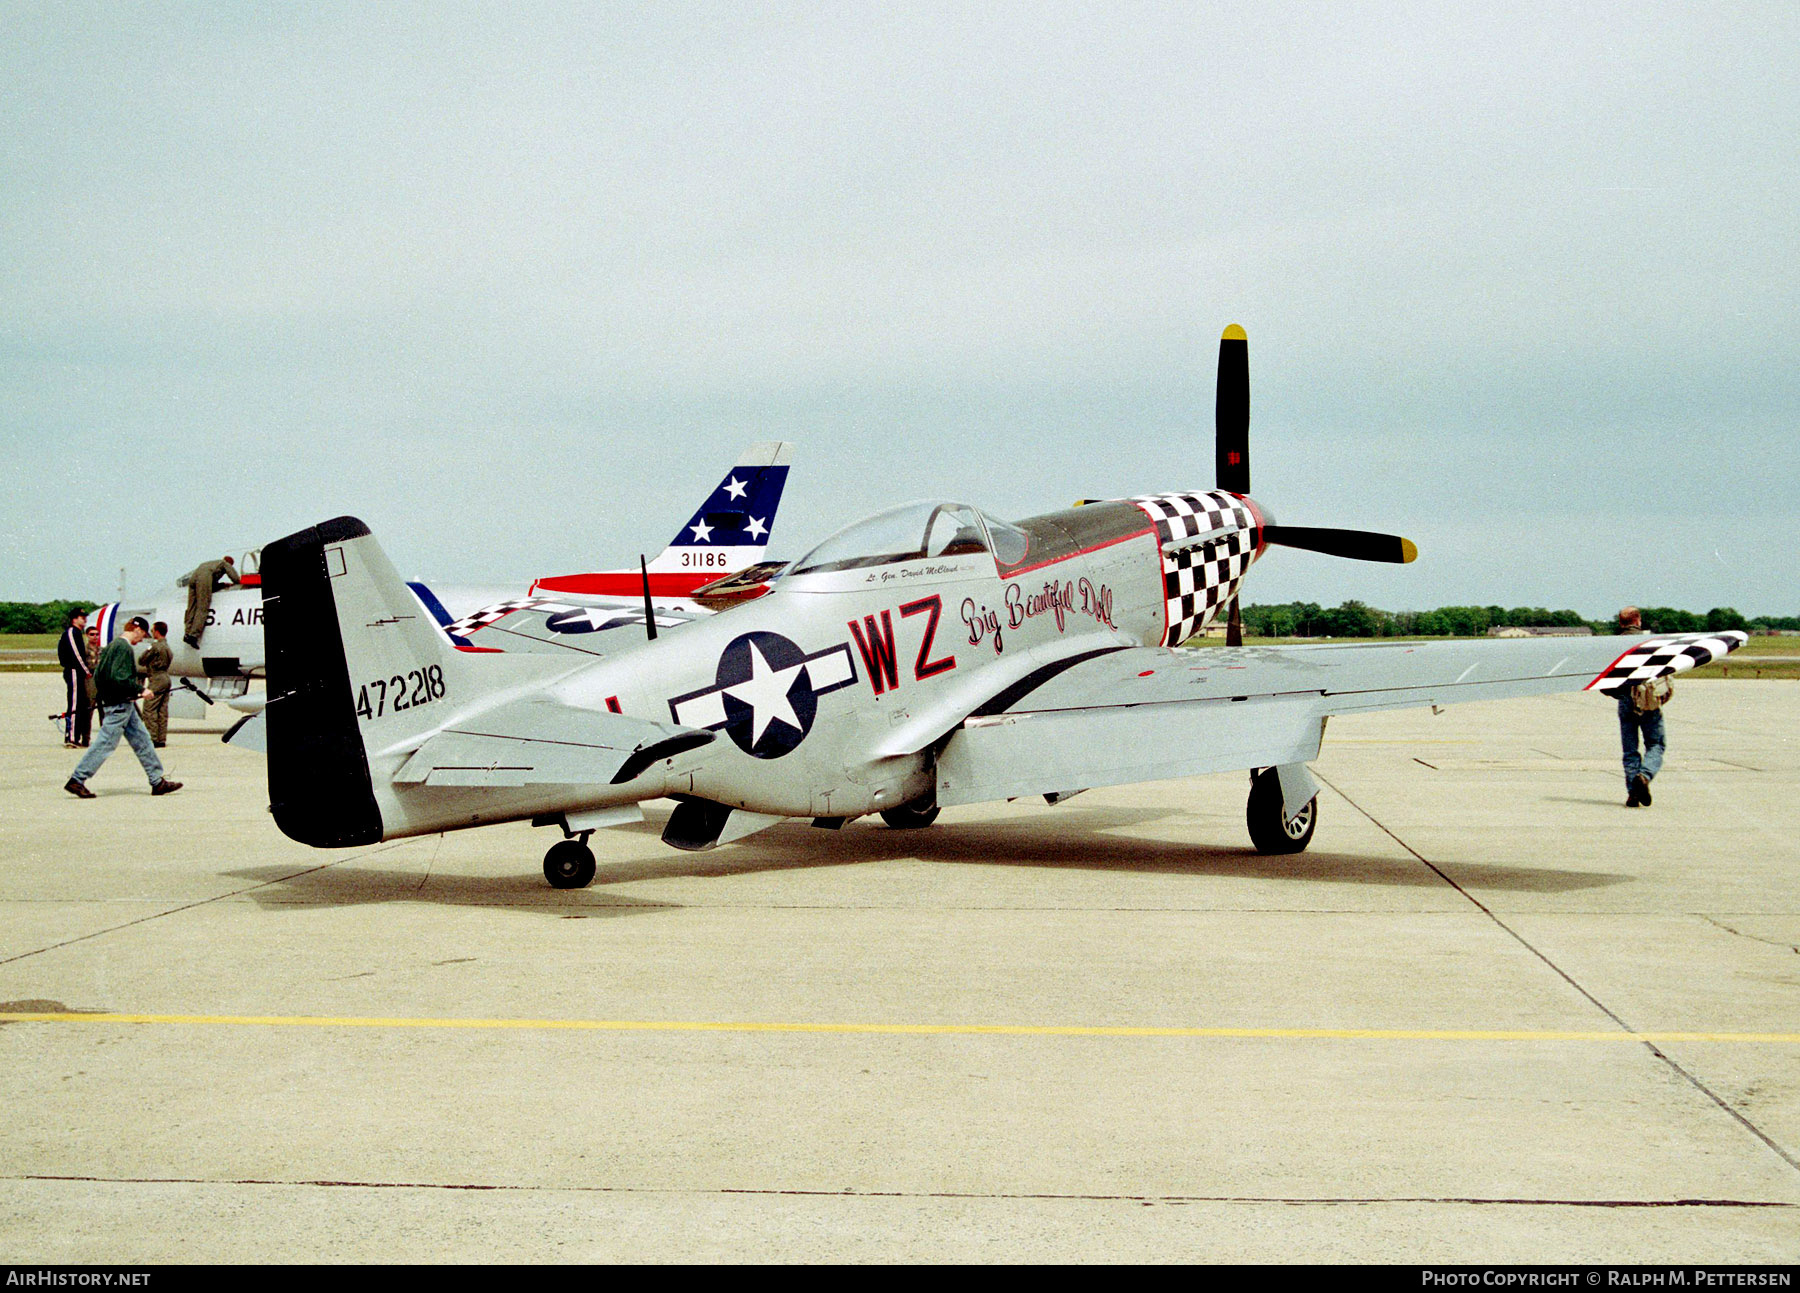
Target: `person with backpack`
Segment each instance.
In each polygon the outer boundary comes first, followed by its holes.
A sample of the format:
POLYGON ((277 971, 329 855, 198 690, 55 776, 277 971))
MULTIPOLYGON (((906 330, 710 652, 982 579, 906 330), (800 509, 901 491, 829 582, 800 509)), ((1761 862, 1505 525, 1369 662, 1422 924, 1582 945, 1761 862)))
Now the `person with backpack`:
MULTIPOLYGON (((1672 697, 1673 684, 1668 678, 1638 684, 1621 693, 1618 700, 1624 770, 1627 792, 1626 808, 1652 805, 1651 782, 1661 768, 1666 746, 1666 729, 1663 710, 1672 697)), ((1639 608, 1627 606, 1619 614, 1619 633, 1643 633, 1639 608)))

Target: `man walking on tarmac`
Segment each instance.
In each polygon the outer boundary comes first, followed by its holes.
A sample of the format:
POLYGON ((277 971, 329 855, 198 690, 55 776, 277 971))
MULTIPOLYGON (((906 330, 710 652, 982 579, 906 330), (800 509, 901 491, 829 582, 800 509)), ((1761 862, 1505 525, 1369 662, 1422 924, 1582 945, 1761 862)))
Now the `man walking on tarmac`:
POLYGON ((146 693, 142 709, 143 720, 155 748, 164 748, 166 740, 171 682, 168 670, 172 662, 172 652, 166 640, 168 625, 158 620, 151 628, 152 641, 137 662, 138 673, 145 679, 146 693))
POLYGON ((58 659, 64 676, 66 704, 64 714, 65 748, 75 748, 88 746, 91 712, 85 685, 90 674, 86 651, 86 612, 81 610, 70 611, 65 631, 58 642, 58 659))
POLYGON ((149 626, 142 617, 132 617, 121 635, 102 651, 94 673, 101 719, 101 731, 65 786, 67 792, 85 800, 97 797, 85 784, 115 749, 122 736, 130 745, 149 779, 152 795, 169 794, 181 789, 181 783, 168 779, 135 706, 140 688, 133 649, 143 639, 149 626))
MULTIPOLYGON (((1620 693, 1617 704, 1621 729, 1623 770, 1627 789, 1626 807, 1649 807, 1652 803, 1651 781, 1661 769, 1666 746, 1666 728, 1663 709, 1672 696, 1673 683, 1666 678, 1638 684, 1620 693), (1640 736, 1643 749, 1639 752, 1640 736)), ((1617 631, 1622 634, 1635 634, 1644 632, 1639 609, 1630 605, 1620 611, 1617 631)))
POLYGON ((216 588, 225 584, 240 584, 233 556, 227 555, 220 559, 202 563, 186 579, 189 586, 184 626, 184 641, 188 646, 197 648, 208 619, 213 592, 216 588))

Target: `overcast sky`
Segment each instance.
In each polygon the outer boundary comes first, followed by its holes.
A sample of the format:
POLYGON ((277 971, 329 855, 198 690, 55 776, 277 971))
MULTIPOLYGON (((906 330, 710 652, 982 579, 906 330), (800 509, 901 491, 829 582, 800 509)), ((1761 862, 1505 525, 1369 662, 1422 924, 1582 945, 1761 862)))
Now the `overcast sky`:
POLYGON ((799 444, 773 552, 789 557, 865 511, 923 495, 963 498, 1015 518, 1091 497, 1211 486, 1212 392, 1218 331, 1234 320, 1251 336, 1253 492, 1285 523, 1394 529, 1419 543, 1418 563, 1395 569, 1276 551, 1257 568, 1246 601, 1363 599, 1394 609, 1460 602, 1570 606, 1598 616, 1626 601, 1795 614, 1800 485, 1800 5, 1470 5, 675 5, 0 5, 0 600, 112 595, 122 566, 141 593, 199 562, 344 512, 364 518, 405 574, 478 582, 619 565, 659 548, 745 442, 781 436, 799 444))

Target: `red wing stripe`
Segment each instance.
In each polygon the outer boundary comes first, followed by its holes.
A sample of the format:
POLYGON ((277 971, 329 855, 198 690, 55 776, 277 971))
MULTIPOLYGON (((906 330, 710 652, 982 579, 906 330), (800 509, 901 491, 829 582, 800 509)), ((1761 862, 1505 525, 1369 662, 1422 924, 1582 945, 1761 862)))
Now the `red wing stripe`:
POLYGON ((1598 683, 1605 680, 1612 669, 1628 656, 1644 644, 1640 640, 1629 647, 1600 671, 1590 683, 1585 686, 1583 690, 1593 689, 1598 683))

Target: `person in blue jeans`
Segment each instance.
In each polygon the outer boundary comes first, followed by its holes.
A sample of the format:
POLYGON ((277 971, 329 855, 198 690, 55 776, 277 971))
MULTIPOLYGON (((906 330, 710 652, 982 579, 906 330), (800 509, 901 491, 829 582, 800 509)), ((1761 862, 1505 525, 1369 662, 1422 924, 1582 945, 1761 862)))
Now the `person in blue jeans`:
MULTIPOLYGON (((1665 753, 1666 732, 1662 705, 1672 693, 1672 685, 1665 680, 1625 689, 1618 698, 1624 774, 1627 790, 1626 807, 1650 806, 1652 802, 1650 783, 1660 770, 1665 753)), ((1630 634, 1643 632, 1639 609, 1627 606, 1619 614, 1619 633, 1630 634)))
POLYGON ((64 788, 78 798, 89 799, 97 797, 85 785, 124 738, 137 756, 149 780, 152 795, 164 795, 181 789, 181 783, 168 779, 135 704, 141 689, 132 648, 142 641, 149 628, 143 617, 132 617, 119 637, 102 651, 94 670, 97 706, 100 712, 99 732, 64 788))
POLYGON ((1628 795, 1625 807, 1650 806, 1652 802, 1650 783, 1662 766, 1666 743, 1664 717, 1661 707, 1643 713, 1638 709, 1631 690, 1619 696, 1618 707, 1621 729, 1624 774, 1628 795), (1638 753, 1641 735, 1643 751, 1638 753))

